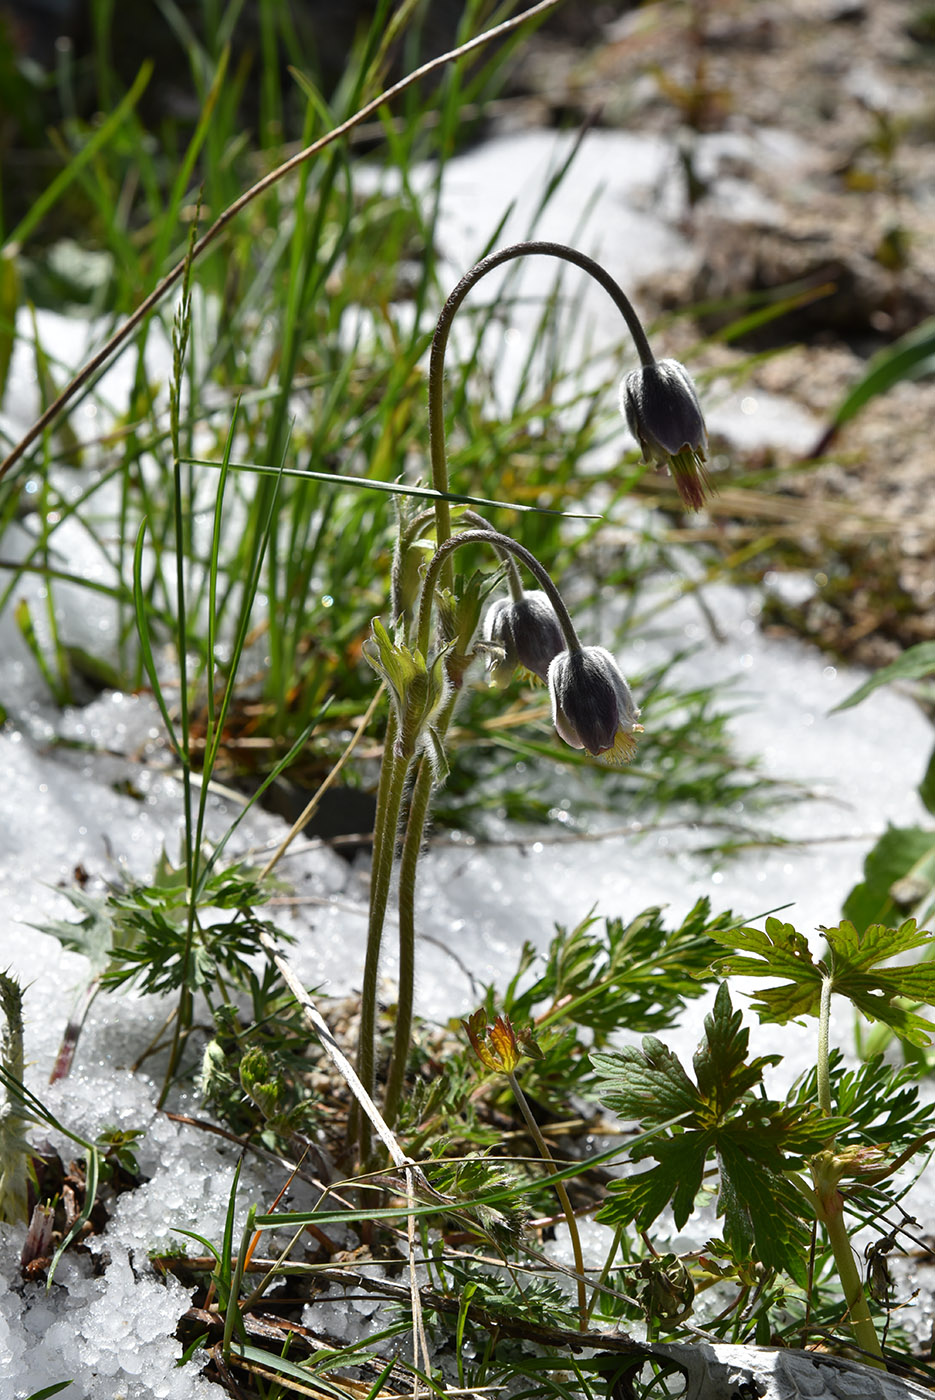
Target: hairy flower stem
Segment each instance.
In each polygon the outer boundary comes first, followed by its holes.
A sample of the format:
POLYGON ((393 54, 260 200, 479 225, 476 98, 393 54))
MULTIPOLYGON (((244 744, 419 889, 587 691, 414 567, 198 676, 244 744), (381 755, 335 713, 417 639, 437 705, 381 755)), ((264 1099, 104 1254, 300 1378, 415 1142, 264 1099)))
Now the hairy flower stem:
MULTIPOLYGON (((394 1044, 384 1105, 385 1120, 391 1125, 395 1122, 404 1080, 412 1027, 415 950, 415 897, 416 873, 426 825, 433 784, 432 766, 424 755, 420 758, 410 802, 399 875, 399 990, 394 1044)), ((487 527, 463 531, 449 538, 436 552, 427 567, 420 597, 417 646, 426 657, 431 644, 431 614, 435 591, 444 562, 462 544, 479 543, 491 545, 510 565, 511 584, 516 572, 513 555, 526 565, 549 595, 570 651, 580 649, 580 642, 564 602, 548 572, 530 552, 508 537, 487 527)), ((361 1046, 363 1051, 364 1033, 373 1041, 372 1012, 366 1013, 371 984, 375 1001, 376 971, 386 904, 384 892, 382 909, 373 903, 381 890, 377 875, 378 847, 375 827, 368 955, 373 947, 374 966, 371 980, 365 975, 362 1009, 361 1046)), ((458 694, 453 690, 435 721, 435 729, 442 740, 447 733, 458 694)), ((374 1092, 363 1072, 364 1059, 359 1060, 361 1080, 374 1092)), ((390 749, 385 747, 384 766, 390 749)), ((522 588, 517 577, 517 587, 522 597, 522 588)))
MULTIPOLYGON (((605 289, 622 315, 634 342, 641 364, 648 367, 656 362, 644 329, 632 304, 613 277, 591 257, 571 247, 548 241, 525 241, 494 252, 470 269, 451 292, 440 313, 432 343, 428 381, 430 453, 433 485, 437 491, 447 493, 449 488, 444 423, 444 359, 453 318, 467 294, 485 275, 508 261, 529 255, 544 255, 556 257, 583 269, 605 289)), ((435 504, 436 528, 436 545, 441 546, 451 535, 449 502, 440 498, 435 504)), ((451 587, 451 565, 446 559, 442 578, 443 586, 451 587)))
MULTIPOLYGON (((524 595, 522 580, 518 567, 510 552, 499 548, 497 552, 506 571, 507 582, 511 596, 514 601, 520 601, 524 595)), ((497 533, 486 519, 478 513, 466 508, 461 518, 466 524, 489 533, 497 533)))
MULTIPOLYGON (((397 557, 402 557, 413 545, 424 529, 435 516, 434 507, 414 515, 400 534, 397 557)), ((498 553, 505 568, 508 587, 513 601, 519 601, 523 596, 522 579, 516 563, 507 551, 499 549, 498 553)), ((475 529, 495 534, 494 529, 484 517, 472 509, 464 509, 460 517, 461 521, 475 529)), ((394 578, 391 602, 394 622, 404 614, 398 579, 394 578)))
MULTIPOLYGON (((811 1164, 816 1215, 826 1230, 847 1306, 849 1321, 858 1345, 868 1354, 864 1359, 868 1365, 885 1369, 881 1348, 867 1301, 844 1218, 843 1199, 839 1190, 840 1170, 832 1136, 811 1164)), ((832 1116, 830 1073, 830 1019, 832 980, 827 974, 823 979, 820 999, 817 1062, 817 1086, 819 1106, 824 1116, 832 1116)))
POLYGON ((404 1082, 412 1029, 415 970, 415 896, 417 867, 422 845, 434 780, 431 764, 424 753, 419 759, 409 803, 409 810, 400 861, 398 901, 399 931, 399 986, 393 1048, 389 1067, 383 1113, 386 1123, 392 1128, 395 1123, 404 1082))
MULTIPOLYGON (((817 1087, 819 1106, 824 1116, 828 1117, 832 1116, 832 1109, 830 1079, 830 1014, 832 982, 830 976, 824 976, 822 983, 820 1002, 817 1061, 817 1087)), ((827 1145, 833 1147, 833 1138, 827 1145)))
MULTIPOLYGON (((555 1187, 568 1227, 575 1263, 579 1325, 580 1331, 587 1331, 589 1317, 584 1272, 584 1260, 577 1223, 564 1182, 557 1181, 555 1187)), ((550 1164, 555 1165, 552 1155, 530 1108, 514 1072, 507 1072, 507 1077, 521 1113, 541 1155, 550 1164)))
POLYGON ((820 1153, 811 1168, 815 1184, 816 1214, 824 1227, 831 1245, 848 1312, 848 1319, 857 1343, 867 1355, 863 1358, 866 1364, 881 1369, 885 1369, 882 1351, 864 1291, 860 1271, 857 1265, 844 1217, 842 1196, 837 1187, 838 1175, 834 1168, 834 1153, 820 1153), (823 1168, 830 1168, 830 1181, 823 1180, 823 1168))
MULTIPOLYGON (((400 810, 409 763, 394 752, 397 729, 395 713, 391 708, 388 719, 377 798, 372 859, 368 929, 361 997, 361 1016, 357 1068, 359 1077, 370 1096, 375 1097, 376 1069, 376 1020, 379 959, 394 858, 400 810)), ((361 1165, 366 1165, 370 1150, 370 1124, 362 1114, 357 1125, 361 1165)))
MULTIPOLYGON (((399 937, 399 987, 396 1023, 384 1107, 384 1117, 390 1128, 394 1125, 404 1082, 412 1029, 415 970, 415 899, 417 867, 422 848, 435 776, 428 756, 423 753, 419 759, 409 800, 409 809, 400 860, 398 899, 399 937)), ((443 739, 450 725, 459 692, 452 690, 435 719, 436 730, 443 739)))
POLYGON ((438 547, 427 567, 420 599, 417 636, 419 649, 426 655, 431 641, 431 613, 436 585, 441 582, 450 557, 456 549, 466 544, 478 543, 492 545, 497 551, 513 555, 528 568, 550 600, 570 652, 581 651, 581 643, 562 597, 548 572, 533 554, 508 536, 493 530, 467 530, 449 538, 438 547))

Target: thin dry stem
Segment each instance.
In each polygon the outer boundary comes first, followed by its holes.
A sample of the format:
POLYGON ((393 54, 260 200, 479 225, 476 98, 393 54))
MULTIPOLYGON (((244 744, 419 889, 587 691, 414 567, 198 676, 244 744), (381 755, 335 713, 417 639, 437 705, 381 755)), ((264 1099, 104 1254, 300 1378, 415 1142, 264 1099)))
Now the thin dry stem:
MULTIPOLYGON (((308 1024, 314 1031, 323 1048, 345 1081, 388 1152, 395 1165, 405 1176, 407 1201, 412 1208, 415 1204, 417 1183, 432 1191, 420 1168, 407 1157, 350 1063, 339 1047, 312 999, 268 934, 261 932, 261 941, 299 1005, 308 1024)), ((413 1314, 414 1363, 430 1373, 431 1359, 426 1337, 416 1267, 416 1242, 414 1217, 410 1215, 408 1221, 410 1295, 413 1314)), ((417 1400, 419 1393, 418 1379, 414 1378, 413 1400, 417 1400)))

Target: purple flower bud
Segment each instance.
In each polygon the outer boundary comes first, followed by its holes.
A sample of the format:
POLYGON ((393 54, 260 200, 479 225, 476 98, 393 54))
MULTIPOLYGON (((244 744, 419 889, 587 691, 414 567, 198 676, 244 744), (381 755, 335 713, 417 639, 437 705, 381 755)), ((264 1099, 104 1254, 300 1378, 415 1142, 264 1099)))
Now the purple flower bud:
POLYGON ((487 668, 491 684, 502 687, 508 684, 517 666, 522 666, 545 682, 552 659, 563 650, 565 644, 561 629, 551 603, 544 591, 534 590, 524 593, 520 600, 501 598, 494 601, 486 613, 483 626, 484 641, 489 645, 487 668))
POLYGON ((606 763, 628 762, 635 753, 636 743, 634 735, 643 729, 636 722, 639 712, 633 701, 628 685, 612 655, 603 647, 589 646, 576 651, 564 651, 554 658, 549 668, 548 679, 551 694, 554 725, 561 738, 572 747, 585 749, 594 756, 602 756, 606 763))
POLYGON ((707 440, 704 421, 694 385, 684 366, 671 358, 642 366, 625 377, 620 387, 620 406, 630 429, 640 445, 644 460, 668 466, 671 471, 683 503, 691 509, 702 509, 706 493, 713 489, 705 467, 707 440))

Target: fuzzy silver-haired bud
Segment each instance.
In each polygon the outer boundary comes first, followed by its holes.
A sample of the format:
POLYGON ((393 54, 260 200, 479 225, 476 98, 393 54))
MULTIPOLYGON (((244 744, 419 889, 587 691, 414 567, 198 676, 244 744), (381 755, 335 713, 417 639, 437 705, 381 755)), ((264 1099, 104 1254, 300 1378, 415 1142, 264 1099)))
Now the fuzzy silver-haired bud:
POLYGON ((539 590, 525 591, 521 599, 499 598, 491 604, 484 618, 483 637, 488 649, 487 671, 491 684, 500 688, 508 684, 518 666, 522 666, 545 682, 548 676, 549 666, 554 657, 564 649, 565 643, 557 617, 546 593, 539 590))
POLYGON ((554 658, 549 668, 548 679, 552 703, 553 722, 560 737, 572 747, 584 750, 610 764, 628 762, 634 756, 636 745, 635 735, 643 730, 636 722, 639 714, 628 685, 612 655, 603 647, 589 646, 573 651, 564 651, 554 658))
POLYGON ((644 365, 625 376, 620 387, 620 406, 631 432, 640 444, 644 460, 669 467, 683 503, 691 509, 701 509, 712 486, 705 466, 707 443, 705 424, 693 382, 684 366, 671 358, 644 365))

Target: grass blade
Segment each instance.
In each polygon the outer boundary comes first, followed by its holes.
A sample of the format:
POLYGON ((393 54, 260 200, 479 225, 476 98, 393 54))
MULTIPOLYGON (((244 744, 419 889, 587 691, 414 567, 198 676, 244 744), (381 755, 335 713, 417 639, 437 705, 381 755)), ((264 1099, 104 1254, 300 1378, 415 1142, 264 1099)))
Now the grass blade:
POLYGON ((917 378, 935 373, 935 318, 930 318, 872 358, 863 377, 842 400, 826 429, 810 453, 813 458, 824 454, 840 427, 852 418, 874 397, 885 392, 902 380, 917 378))
MULTIPOLYGON (((227 207, 195 245, 191 259, 197 259, 220 235, 242 210, 286 176, 379 111, 383 106, 432 73, 458 58, 463 57, 495 39, 501 38, 530 19, 556 7, 560 0, 540 0, 537 4, 458 47, 427 62, 366 104, 345 121, 264 176, 227 207)), ((158 303, 182 278, 187 261, 186 256, 171 270, 64 389, 0 463, 0 479, 18 462, 28 448, 57 417, 84 385, 101 370, 158 303)))
MULTIPOLYGON (((432 488, 331 473, 324 473, 297 468, 275 467, 243 462, 231 462, 233 468, 271 476, 284 476, 304 480, 312 479, 334 486, 346 486, 398 495, 406 495, 428 500, 445 500, 458 504, 575 519, 599 520, 601 515, 594 513, 562 511, 531 504, 523 504, 512 501, 503 501, 454 492, 440 492, 432 488)), ((189 464, 217 468, 221 465, 208 459, 185 459, 189 464)))
POLYGON ((310 1397, 314 1400, 348 1400, 347 1390, 284 1358, 250 1345, 244 1345, 231 1352, 227 1359, 228 1363, 240 1365, 252 1375, 281 1385, 292 1394, 310 1397))
POLYGON ((878 670, 853 692, 829 712, 834 713, 855 706, 881 686, 901 680, 919 680, 935 674, 935 642, 922 642, 910 647, 896 660, 878 670))
POLYGON ((153 652, 142 577, 142 568, 147 522, 144 518, 139 527, 133 561, 133 595, 137 629, 140 645, 143 665, 147 675, 162 718, 170 745, 181 762, 185 762, 172 719, 163 692, 153 652))

